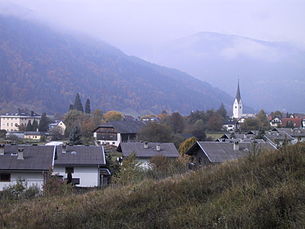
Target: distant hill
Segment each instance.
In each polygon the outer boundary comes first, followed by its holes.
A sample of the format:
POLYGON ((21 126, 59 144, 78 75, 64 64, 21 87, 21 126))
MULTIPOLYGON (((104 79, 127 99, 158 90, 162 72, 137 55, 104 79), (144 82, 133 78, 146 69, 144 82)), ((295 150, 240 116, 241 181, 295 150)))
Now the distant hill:
POLYGON ((0 208, 0 228, 131 228, 137 229, 150 228, 240 228, 304 228, 305 222, 304 214, 305 210, 305 178, 304 174, 305 160, 305 145, 299 144, 277 152, 266 152, 236 161, 208 167, 182 175, 157 181, 149 180, 135 185, 110 187, 105 189, 77 195, 57 197, 44 197, 34 200, 7 204, 0 208))
POLYGON ((305 112, 304 100, 305 92, 305 50, 284 42, 270 42, 239 36, 207 32, 203 32, 191 36, 172 41, 157 47, 153 50, 143 49, 132 52, 139 56, 155 63, 164 65, 184 71, 200 79, 210 83, 232 95, 235 95, 237 82, 238 77, 240 80, 242 97, 245 104, 254 108, 259 109, 263 108, 269 111, 275 110, 297 112, 305 112))
POLYGON ((32 22, 21 20, 14 17, 0 16, 0 107, 1 111, 13 110, 20 106, 37 111, 58 112, 66 112, 69 105, 74 99, 75 95, 78 91, 83 99, 90 98, 92 106, 103 110, 117 110, 132 114, 157 113, 163 110, 188 113, 193 110, 202 109, 218 108, 222 102, 227 106, 231 106, 232 98, 222 91, 185 73, 172 69, 152 64, 135 57, 128 56, 119 50, 105 43, 96 41, 86 37, 68 35, 51 29, 43 25, 39 25, 32 22))

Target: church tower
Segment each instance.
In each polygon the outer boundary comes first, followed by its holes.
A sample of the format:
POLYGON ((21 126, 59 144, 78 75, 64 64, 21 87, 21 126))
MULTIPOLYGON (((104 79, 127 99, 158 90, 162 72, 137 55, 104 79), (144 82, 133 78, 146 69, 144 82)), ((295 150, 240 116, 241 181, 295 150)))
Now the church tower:
POLYGON ((233 104, 233 118, 237 118, 236 119, 242 118, 241 117, 243 113, 243 106, 240 94, 239 81, 238 84, 236 96, 233 104))

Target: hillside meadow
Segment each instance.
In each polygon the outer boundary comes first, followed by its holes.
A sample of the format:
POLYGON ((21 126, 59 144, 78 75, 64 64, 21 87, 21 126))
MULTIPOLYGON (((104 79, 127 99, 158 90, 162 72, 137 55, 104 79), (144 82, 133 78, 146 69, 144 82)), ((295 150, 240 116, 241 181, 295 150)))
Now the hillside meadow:
POLYGON ((263 152, 258 155, 252 155, 243 159, 201 169, 161 180, 145 180, 137 184, 117 187, 109 187, 105 189, 76 195, 58 197, 41 197, 30 201, 16 202, 0 206, 0 228, 116 228, 305 228, 305 144, 298 144, 272 152, 263 152))

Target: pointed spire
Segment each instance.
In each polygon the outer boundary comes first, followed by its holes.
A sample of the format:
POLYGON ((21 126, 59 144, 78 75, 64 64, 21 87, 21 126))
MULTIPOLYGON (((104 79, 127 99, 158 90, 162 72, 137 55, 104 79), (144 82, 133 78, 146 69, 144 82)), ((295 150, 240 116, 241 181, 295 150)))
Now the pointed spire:
POLYGON ((238 79, 238 84, 236 96, 235 98, 236 98, 239 103, 241 99, 240 92, 239 81, 238 79))

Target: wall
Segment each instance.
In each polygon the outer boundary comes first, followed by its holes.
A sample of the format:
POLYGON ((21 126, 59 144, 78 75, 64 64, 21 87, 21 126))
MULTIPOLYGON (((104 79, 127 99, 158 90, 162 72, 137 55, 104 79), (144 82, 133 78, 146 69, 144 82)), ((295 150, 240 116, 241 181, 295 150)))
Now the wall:
MULTIPOLYGON (((44 177, 42 172, 33 173, 29 172, 22 172, 24 173, 18 172, 20 173, 15 172, 14 173, 10 173, 11 175, 11 181, 9 182, 0 182, 0 191, 4 190, 2 189, 7 187, 9 187, 8 186, 16 184, 17 181, 20 180, 24 181, 27 186, 27 187, 36 186, 41 190, 44 183, 44 177)), ((4 173, 8 173, 10 172, 6 172, 4 173)))
POLYGON ((95 168, 94 166, 89 167, 63 166, 55 165, 53 170, 53 174, 55 174, 65 177, 63 178, 67 178, 67 174, 65 172, 65 168, 68 167, 73 167, 74 169, 74 173, 72 174, 72 178, 80 178, 80 184, 75 186, 82 187, 92 187, 99 186, 100 182, 99 181, 99 170, 96 164, 95 168))

